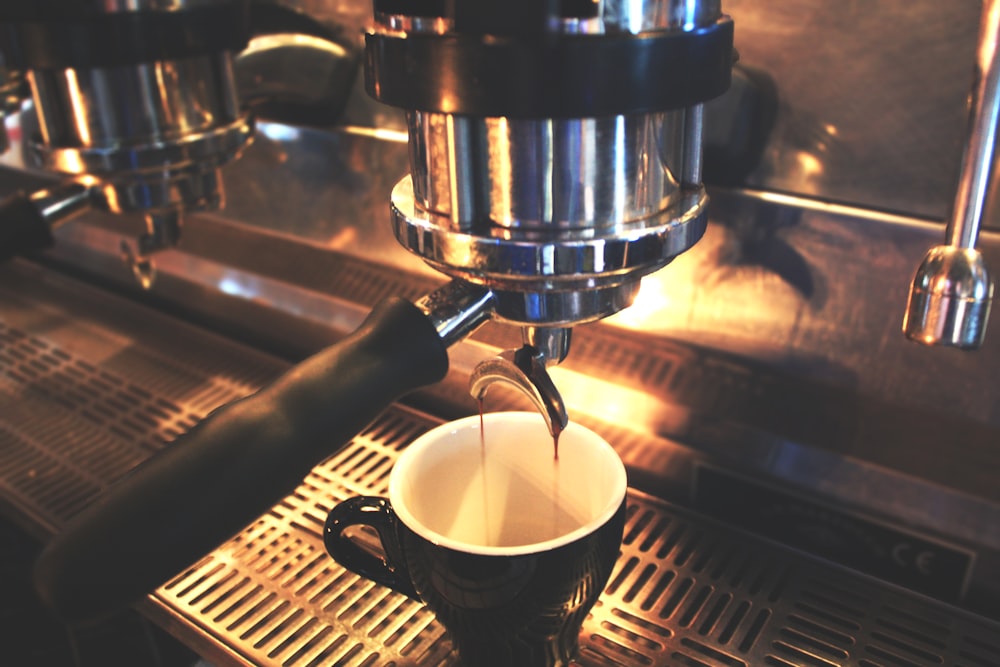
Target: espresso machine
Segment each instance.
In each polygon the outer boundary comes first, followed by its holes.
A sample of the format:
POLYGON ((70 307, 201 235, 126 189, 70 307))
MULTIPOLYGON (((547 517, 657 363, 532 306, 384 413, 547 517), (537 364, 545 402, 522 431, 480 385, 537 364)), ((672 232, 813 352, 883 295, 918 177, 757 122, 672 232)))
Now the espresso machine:
POLYGON ((991 173, 995 127, 997 12, 991 3, 938 18, 930 2, 897 19, 907 27, 886 39, 887 9, 707 2, 316 2, 278 6, 239 2, 59 3, 5 17, 4 61, 25 104, 9 125, 12 145, 4 157, 11 239, 40 239, 6 253, 2 324, 5 508, 12 521, 47 544, 33 573, 43 603, 72 625, 104 621, 130 606, 204 657, 220 664, 453 664, 447 638, 422 608, 343 571, 322 553, 321 519, 344 496, 382 490, 396 453, 425 428, 483 407, 536 409, 555 435, 570 419, 583 422, 612 441, 628 467, 632 487, 625 541, 612 581, 584 628, 580 664, 995 664, 1000 661, 996 468, 996 396, 988 377, 999 352, 985 330, 992 296, 991 173), (297 48, 317 36, 337 42, 339 99, 322 114, 258 119, 249 101, 261 75, 239 73, 272 35, 288 33, 297 48), (906 297, 920 254, 945 235, 949 245, 928 255, 906 297), (847 63, 823 87, 815 82, 835 56, 847 63))

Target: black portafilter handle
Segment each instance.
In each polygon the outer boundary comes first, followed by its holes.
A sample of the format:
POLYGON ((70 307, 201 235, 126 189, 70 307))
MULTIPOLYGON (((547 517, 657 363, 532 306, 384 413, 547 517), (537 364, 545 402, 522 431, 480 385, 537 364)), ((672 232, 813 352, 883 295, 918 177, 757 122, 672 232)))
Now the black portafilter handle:
POLYGON ((0 261, 42 250, 54 245, 53 228, 93 208, 94 191, 88 184, 70 180, 30 193, 18 191, 0 201, 0 261))
POLYGON ((0 262, 17 256, 44 249, 53 245, 53 236, 48 222, 27 193, 20 191, 0 200, 0 262))
POLYGON ((41 598, 63 621, 94 620, 134 603, 253 521, 297 487, 314 466, 343 446, 402 394, 443 379, 448 369, 447 346, 429 316, 407 301, 392 298, 378 305, 356 332, 298 365, 255 394, 217 409, 189 432, 113 485, 103 496, 68 523, 39 556, 35 568, 35 586, 41 598))

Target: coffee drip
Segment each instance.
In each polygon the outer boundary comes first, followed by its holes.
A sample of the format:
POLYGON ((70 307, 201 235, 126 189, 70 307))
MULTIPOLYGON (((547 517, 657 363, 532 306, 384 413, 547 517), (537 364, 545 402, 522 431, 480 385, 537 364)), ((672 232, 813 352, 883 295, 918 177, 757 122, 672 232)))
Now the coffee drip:
MULTIPOLYGON (((524 535, 520 535, 518 539, 528 539, 527 534, 539 534, 545 530, 553 536, 558 535, 561 522, 558 518, 564 513, 560 504, 559 481, 559 436, 568 424, 568 418, 563 400, 545 369, 545 356, 534 346, 527 344, 517 350, 506 350, 496 357, 481 362, 474 370, 470 378, 470 392, 478 403, 480 431, 480 466, 479 475, 482 480, 483 508, 483 526, 491 526, 491 516, 487 483, 488 447, 485 423, 485 399, 488 388, 496 383, 511 386, 527 396, 539 411, 552 438, 553 452, 552 526, 546 529, 540 527, 526 528, 524 535)), ((531 516, 519 517, 519 524, 530 523, 531 516)))
MULTIPOLYGON (((485 456, 485 426, 484 422, 485 408, 485 390, 477 397, 480 422, 480 442, 485 456)), ((552 437, 554 456, 554 460, 558 463, 559 455, 559 439, 560 435, 564 429, 565 425, 558 422, 550 423, 550 433, 552 437)))
MULTIPOLYGON (((552 487, 550 498, 552 507, 551 518, 551 526, 536 525, 538 516, 534 513, 525 513, 518 516, 517 522, 504 522, 505 526, 518 526, 517 530, 502 530, 495 543, 488 537, 490 530, 486 531, 486 546, 503 546, 508 543, 527 543, 554 538, 574 524, 573 519, 562 506, 560 498, 559 437, 565 426, 559 421, 551 423, 550 434, 552 438, 553 452, 551 477, 552 487)), ((479 413, 480 458, 478 475, 482 486, 482 526, 487 527, 492 526, 495 519, 492 515, 487 471, 488 457, 487 431, 485 424, 485 388, 477 398, 479 413)))

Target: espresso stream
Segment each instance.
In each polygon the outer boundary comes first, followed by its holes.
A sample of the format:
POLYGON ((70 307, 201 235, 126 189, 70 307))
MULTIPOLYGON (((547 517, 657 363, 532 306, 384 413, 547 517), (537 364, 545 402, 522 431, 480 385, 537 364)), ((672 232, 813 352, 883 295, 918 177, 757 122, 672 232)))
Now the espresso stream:
POLYGON ((503 524, 500 531, 484 530, 486 546, 516 546, 550 540, 574 529, 580 524, 580 520, 560 505, 559 438, 562 429, 557 426, 553 434, 552 489, 549 496, 539 495, 536 500, 540 504, 551 503, 551 512, 545 512, 543 507, 522 507, 516 512, 508 512, 506 516, 499 517, 494 516, 494 512, 504 512, 507 508, 495 508, 491 506, 486 471, 488 453, 484 417, 483 399, 479 398, 480 431, 480 481, 482 488, 482 518, 484 527, 493 526, 498 517, 503 524))

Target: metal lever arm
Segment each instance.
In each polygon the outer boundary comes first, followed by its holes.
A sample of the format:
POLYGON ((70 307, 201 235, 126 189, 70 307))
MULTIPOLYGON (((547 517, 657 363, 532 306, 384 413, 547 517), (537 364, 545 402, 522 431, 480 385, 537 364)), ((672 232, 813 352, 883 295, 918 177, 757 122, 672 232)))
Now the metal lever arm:
POLYGON ((114 485, 107 493, 71 521, 44 550, 36 563, 35 580, 40 597, 62 618, 71 621, 100 617, 134 602, 234 534, 296 488, 312 467, 349 441, 399 395, 442 379, 449 368, 446 347, 431 318, 411 303, 396 299, 381 303, 355 333, 295 367, 260 392, 215 411, 198 426, 114 485))

